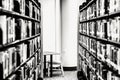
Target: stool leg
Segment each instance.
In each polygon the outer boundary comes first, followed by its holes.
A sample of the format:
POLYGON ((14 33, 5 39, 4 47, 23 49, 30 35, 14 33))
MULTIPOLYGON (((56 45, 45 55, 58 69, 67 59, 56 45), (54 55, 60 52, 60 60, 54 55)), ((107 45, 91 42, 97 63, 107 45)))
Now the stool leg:
POLYGON ((61 67, 62 76, 64 76, 64 72, 62 64, 61 67))
POLYGON ((54 56, 50 55, 50 77, 52 77, 52 72, 53 74, 52 70, 52 66, 53 62, 52 63, 53 59, 53 57, 54 56))
POLYGON ((48 77, 50 77, 50 67, 48 62, 48 77))

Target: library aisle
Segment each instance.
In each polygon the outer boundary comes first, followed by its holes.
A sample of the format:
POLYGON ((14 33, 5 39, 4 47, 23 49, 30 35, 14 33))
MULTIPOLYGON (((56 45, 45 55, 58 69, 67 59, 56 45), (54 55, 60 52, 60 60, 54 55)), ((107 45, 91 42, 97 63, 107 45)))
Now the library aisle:
POLYGON ((75 71, 65 71, 65 72, 64 76, 61 76, 55 75, 51 78, 49 77, 47 77, 43 80, 77 80, 77 74, 76 76, 77 72, 75 71))

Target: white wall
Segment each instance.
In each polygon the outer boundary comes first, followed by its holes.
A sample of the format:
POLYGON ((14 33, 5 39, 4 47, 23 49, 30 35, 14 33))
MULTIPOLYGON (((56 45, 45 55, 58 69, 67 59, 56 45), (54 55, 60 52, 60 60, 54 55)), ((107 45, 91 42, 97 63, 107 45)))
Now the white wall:
POLYGON ((61 52, 61 24, 60 20, 61 22, 60 17, 60 0, 41 0, 43 5, 42 4, 43 8, 43 52, 45 51, 60 52, 61 52))
POLYGON ((56 49, 55 48, 56 52, 61 53, 61 46, 62 48, 61 44, 62 46, 61 37, 62 37, 61 32, 61 15, 60 4, 60 0, 56 0, 56 10, 55 8, 56 14, 56 21, 55 19, 56 23, 55 21, 56 27, 56 31, 55 29, 56 33, 55 31, 56 35, 55 34, 56 38, 56 41, 55 39, 56 42, 55 41, 56 46, 55 45, 56 49))
POLYGON ((55 0, 43 0, 43 51, 55 51, 55 0))

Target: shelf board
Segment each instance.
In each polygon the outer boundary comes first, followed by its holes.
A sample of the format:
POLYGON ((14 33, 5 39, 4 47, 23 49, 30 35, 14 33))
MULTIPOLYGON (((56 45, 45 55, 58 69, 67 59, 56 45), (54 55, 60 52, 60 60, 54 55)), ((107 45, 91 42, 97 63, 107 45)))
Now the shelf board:
POLYGON ((120 43, 118 42, 117 42, 110 40, 97 37, 85 34, 79 32, 80 34, 81 35, 94 39, 98 41, 104 42, 105 44, 109 44, 114 45, 118 47, 120 47, 120 43))
POLYGON ((89 54, 95 58, 98 58, 96 56, 92 54, 92 52, 88 50, 85 46, 81 45, 83 44, 81 43, 78 44, 85 49, 89 54))
POLYGON ((89 63, 88 59, 83 55, 82 56, 79 52, 79 56, 83 59, 82 60, 87 62, 88 63, 89 63))
POLYGON ((90 22, 98 20, 105 19, 110 16, 108 14, 104 14, 106 15, 96 17, 88 20, 79 21, 81 22, 79 23, 83 23, 90 22))
POLYGON ((5 78, 4 80, 6 80, 11 76, 14 74, 23 66, 29 61, 32 59, 30 58, 32 58, 36 55, 37 51, 39 51, 40 48, 39 48, 34 52, 33 53, 35 54, 31 54, 33 55, 29 57, 26 61, 21 64, 20 63, 20 67, 19 65, 15 70, 16 71, 14 71, 5 78))
POLYGON ((95 2, 97 0, 91 0, 87 5, 80 10, 80 12, 81 12, 87 8, 95 2))
POLYGON ((94 21, 98 20, 111 18, 117 16, 119 16, 120 15, 120 11, 116 11, 118 12, 109 13, 111 14, 106 14, 102 16, 100 16, 87 20, 80 21, 80 23, 84 23, 94 21))
POLYGON ((33 0, 31 0, 38 9, 40 9, 40 8, 37 3, 33 0))
POLYGON ((4 15, 6 14, 7 15, 12 15, 10 16, 15 17, 13 16, 21 18, 28 20, 34 21, 40 23, 40 21, 30 17, 20 14, 16 12, 11 11, 4 9, 1 7, 0 8, 0 13, 4 15))
POLYGON ((15 45, 23 43, 27 41, 35 38, 41 35, 39 34, 37 34, 37 35, 23 39, 19 40, 17 40, 9 44, 3 45, 0 46, 0 51, 10 47, 14 47, 15 45))

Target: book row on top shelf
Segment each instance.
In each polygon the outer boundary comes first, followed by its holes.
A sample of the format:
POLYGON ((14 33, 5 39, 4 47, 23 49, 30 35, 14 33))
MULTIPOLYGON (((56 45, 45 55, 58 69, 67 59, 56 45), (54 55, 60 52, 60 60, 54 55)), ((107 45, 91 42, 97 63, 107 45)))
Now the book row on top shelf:
POLYGON ((81 9, 85 7, 87 5, 84 5, 85 3, 81 6, 80 7, 80 18, 81 16, 80 21, 87 20, 97 17, 106 15, 107 14, 115 13, 116 12, 120 11, 120 7, 119 9, 120 5, 120 0, 90 0, 94 2, 93 3, 84 9, 82 11, 81 9))
POLYGON ((33 18, 37 20, 40 20, 41 16, 40 18, 40 2, 39 4, 38 0, 35 0, 33 3, 33 0, 1 0, 0 3, 0 7, 1 7, 6 10, 11 11, 17 12, 18 13, 22 15, 29 16, 31 18, 33 18), (35 1, 37 5, 38 3, 39 8, 38 9, 34 3, 35 1))
POLYGON ((119 28, 120 24, 120 17, 118 16, 115 17, 111 19, 105 19, 94 21, 84 23, 80 23, 79 26, 79 32, 87 35, 95 36, 96 37, 105 39, 110 40, 116 42, 118 42, 119 44, 120 40, 120 26, 119 28))
POLYGON ((41 30, 40 23, 36 22, 29 21, 19 18, 15 18, 5 15, 0 15, 0 45, 8 44, 17 40, 25 39, 25 38, 33 36, 37 34, 40 34, 41 32, 41 30))

